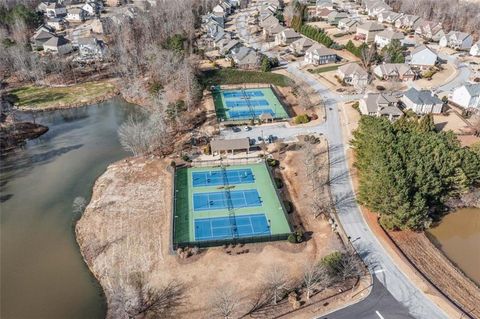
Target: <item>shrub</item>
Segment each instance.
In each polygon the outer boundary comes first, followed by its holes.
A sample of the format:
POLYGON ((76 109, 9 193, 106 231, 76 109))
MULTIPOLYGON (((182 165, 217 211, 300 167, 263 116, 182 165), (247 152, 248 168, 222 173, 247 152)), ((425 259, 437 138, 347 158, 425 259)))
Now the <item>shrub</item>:
POLYGON ((304 124, 309 122, 310 120, 308 116, 309 115, 303 114, 299 115, 297 115, 294 119, 294 123, 297 124, 304 124))
POLYGON ((277 166, 279 162, 276 159, 270 158, 268 159, 267 160, 267 164, 271 167, 275 167, 277 166))
POLYGON ((291 244, 297 243, 297 239, 296 235, 292 233, 292 234, 289 235, 287 239, 289 241, 287 242, 293 243, 291 244))
POLYGON ((175 168, 176 166, 176 162, 175 161, 171 161, 170 166, 175 168))
POLYGON ((183 160, 187 162, 191 161, 190 160, 189 156, 185 154, 183 156, 182 154, 182 158, 181 156, 182 160, 183 160))
POLYGON ((207 144, 204 149, 204 154, 209 155, 211 154, 211 148, 210 144, 207 144))
POLYGON ((336 251, 322 258, 321 263, 324 266, 328 269, 330 273, 335 274, 338 272, 341 266, 342 257, 342 253, 338 251, 336 251))
POLYGON ((282 179, 277 177, 274 178, 274 179, 276 187, 279 189, 281 189, 283 186, 284 185, 282 179))
POLYGON ((289 214, 293 212, 293 206, 291 202, 290 201, 286 201, 286 199, 283 203, 287 213, 289 214))
POLYGON ((357 101, 353 103, 352 106, 354 109, 358 111, 359 109, 359 101, 357 101))

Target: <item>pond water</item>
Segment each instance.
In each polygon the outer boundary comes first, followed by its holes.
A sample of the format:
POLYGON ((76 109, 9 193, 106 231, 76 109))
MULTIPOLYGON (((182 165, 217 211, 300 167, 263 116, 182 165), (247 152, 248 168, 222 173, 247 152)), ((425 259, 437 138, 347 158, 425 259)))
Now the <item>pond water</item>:
POLYGON ((63 318, 103 318, 107 309, 100 288, 84 263, 74 236, 74 215, 72 211, 72 201, 79 195, 89 200, 94 182, 109 164, 128 155, 122 149, 118 141, 116 130, 128 116, 136 112, 136 107, 117 98, 97 105, 69 110, 48 112, 36 116, 36 123, 48 125, 50 130, 40 138, 28 142, 24 149, 1 159, 0 191, 1 271, 1 318, 63 318))
POLYGON ((480 208, 464 208, 456 211, 445 216, 442 220, 439 226, 429 230, 428 235, 439 248, 444 252, 446 256, 462 270, 467 276, 480 285, 480 251, 479 247, 480 243, 480 208))

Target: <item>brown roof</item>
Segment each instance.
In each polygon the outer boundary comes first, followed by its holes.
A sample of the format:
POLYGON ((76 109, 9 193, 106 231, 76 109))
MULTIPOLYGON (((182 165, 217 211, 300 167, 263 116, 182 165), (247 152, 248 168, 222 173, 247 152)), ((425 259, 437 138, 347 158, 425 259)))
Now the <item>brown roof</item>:
POLYGON ((245 150, 249 149, 250 146, 248 138, 239 138, 237 139, 229 139, 217 140, 213 140, 210 142, 211 150, 212 153, 224 151, 241 150, 245 150))

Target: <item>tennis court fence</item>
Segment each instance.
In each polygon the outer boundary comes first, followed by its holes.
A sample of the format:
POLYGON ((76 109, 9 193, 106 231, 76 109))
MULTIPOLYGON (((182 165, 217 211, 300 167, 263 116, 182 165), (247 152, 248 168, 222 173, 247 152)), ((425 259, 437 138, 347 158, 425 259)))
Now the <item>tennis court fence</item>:
POLYGON ((179 248, 190 247, 197 247, 202 248, 220 246, 228 244, 238 244, 259 243, 275 241, 282 241, 287 240, 290 233, 283 234, 279 234, 259 236, 246 237, 242 238, 241 237, 225 239, 221 240, 210 240, 190 242, 183 242, 179 243, 173 242, 173 247, 172 247, 174 251, 179 248))
POLYGON ((258 157, 243 157, 241 158, 226 158, 211 160, 203 160, 193 161, 190 163, 191 167, 218 167, 222 165, 229 166, 234 165, 255 164, 259 164, 265 161, 263 160, 265 159, 258 157))

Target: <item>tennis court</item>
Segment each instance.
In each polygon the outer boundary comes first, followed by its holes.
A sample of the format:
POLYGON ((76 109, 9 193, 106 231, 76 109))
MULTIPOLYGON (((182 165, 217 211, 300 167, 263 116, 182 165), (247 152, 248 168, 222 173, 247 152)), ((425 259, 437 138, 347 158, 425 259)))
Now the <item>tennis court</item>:
POLYGON ((262 162, 248 165, 235 165, 223 167, 185 167, 176 169, 175 175, 174 204, 174 244, 195 245, 195 241, 200 241, 204 244, 211 240, 224 240, 239 238, 246 240, 251 237, 265 236, 280 237, 291 232, 291 229, 269 173, 266 164, 262 162))
POLYGON ((270 228, 265 214, 251 214, 249 215, 235 216, 231 218, 229 217, 204 218, 195 220, 195 240, 213 240, 226 239, 234 237, 246 237, 268 235, 270 234, 270 228))
POLYGON ((221 170, 216 170, 201 172, 192 172, 193 187, 216 186, 226 184, 231 185, 247 183, 254 183, 254 177, 251 169, 226 169, 226 174, 221 170))
POLYGON ((284 119, 289 117, 285 109, 270 87, 266 88, 250 89, 228 90, 219 89, 213 92, 213 96, 217 117, 221 120, 244 120, 257 119, 263 114, 269 114, 276 119, 284 119))

